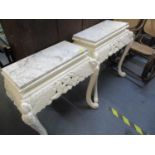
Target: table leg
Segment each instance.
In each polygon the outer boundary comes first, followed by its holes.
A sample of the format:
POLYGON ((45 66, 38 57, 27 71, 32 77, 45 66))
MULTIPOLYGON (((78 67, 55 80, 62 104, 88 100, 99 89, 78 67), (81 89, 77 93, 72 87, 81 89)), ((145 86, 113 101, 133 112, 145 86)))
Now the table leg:
POLYGON ((124 53, 123 53, 118 65, 118 73, 121 77, 125 77, 126 75, 126 73, 122 71, 122 65, 125 59, 125 58, 127 55, 130 49, 133 42, 132 42, 126 46, 124 53))
POLYGON ((99 102, 98 95, 98 76, 97 78, 94 90, 94 102, 98 103, 99 102))
POLYGON ((97 66, 94 73, 92 75, 89 82, 86 95, 86 99, 87 103, 91 108, 95 109, 99 107, 98 100, 98 94, 97 87, 97 83, 99 72, 99 66, 97 66), (92 97, 91 99, 93 88, 94 90, 94 101, 92 101, 92 97))
POLYGON ((35 130, 42 135, 47 135, 47 131, 46 130, 40 122, 36 115, 32 113, 31 108, 28 104, 24 103, 23 105, 22 103, 22 119, 24 123, 30 126, 35 130))

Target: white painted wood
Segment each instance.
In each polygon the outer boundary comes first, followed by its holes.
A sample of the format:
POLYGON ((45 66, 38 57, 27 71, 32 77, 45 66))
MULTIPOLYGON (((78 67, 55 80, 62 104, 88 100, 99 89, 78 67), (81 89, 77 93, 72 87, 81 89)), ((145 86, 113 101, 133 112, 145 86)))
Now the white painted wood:
POLYGON ((46 130, 42 125, 38 119, 36 115, 33 114, 31 105, 26 103, 23 103, 21 104, 22 108, 22 119, 24 123, 30 126, 39 133, 43 135, 47 135, 47 131, 46 130))
POLYGON ((99 72, 99 65, 95 60, 93 64, 95 69, 95 70, 93 74, 90 79, 88 86, 86 95, 86 99, 87 103, 91 108, 96 109, 99 107, 98 100, 97 84, 97 80, 99 72), (91 99, 92 93, 94 88, 95 88, 94 93, 94 99, 92 102, 92 97, 91 99))
POLYGON ((75 34, 73 38, 74 44, 64 41, 48 48, 8 66, 2 69, 2 74, 4 77, 4 83, 7 94, 21 113, 23 121, 41 134, 47 134, 46 130, 39 121, 36 115, 39 112, 43 109, 48 105, 52 103, 52 101, 58 98, 87 77, 91 76, 89 84, 87 89, 86 98, 87 102, 90 107, 95 109, 99 106, 98 102, 97 81, 100 68, 100 63, 104 62, 110 56, 118 51, 125 46, 129 44, 124 53, 120 61, 118 68, 119 74, 123 76, 124 72, 122 71, 121 67, 130 47, 130 44, 133 40, 133 33, 126 29, 128 25, 127 23, 121 23, 117 22, 105 21, 91 29, 91 28, 84 33, 80 33, 76 36, 75 34), (91 98, 93 92, 94 94, 94 99, 91 98), (82 39, 85 37, 86 35, 86 39, 82 39), (82 36, 80 39, 80 34, 82 36))
MULTIPOLYGON (((132 32, 126 29, 129 27, 128 23, 112 21, 107 20, 80 32, 74 35, 73 36, 73 42, 84 47, 88 49, 89 53, 90 56, 98 61, 99 64, 103 63, 106 60, 111 56, 116 53, 121 49, 126 46, 127 46, 125 49, 118 65, 118 74, 123 77, 127 74, 126 73, 122 71, 122 65, 125 58, 128 53, 129 50, 134 39, 134 37, 133 32, 132 32)), ((90 96, 92 92, 93 87, 95 87, 95 96, 94 100, 98 101, 97 88, 97 82, 94 81, 98 79, 98 74, 94 72, 95 76, 92 76, 91 81, 90 87, 87 93, 87 96, 90 96), (95 85, 96 82, 96 86, 95 85)), ((94 106, 93 101, 89 100, 88 101, 88 105, 89 103, 92 107, 99 107, 96 103, 95 106, 94 106)))
POLYGON ((129 50, 131 47, 133 43, 133 41, 131 42, 127 45, 121 58, 118 65, 118 73, 121 77, 125 77, 126 75, 126 73, 122 71, 122 65, 127 54, 128 54, 129 50))
POLYGON ((48 105, 52 103, 52 101, 58 98, 65 93, 71 89, 86 78, 96 72, 96 68, 98 64, 95 59, 90 58, 86 49, 78 45, 73 44, 65 41, 60 43, 39 52, 2 69, 2 74, 4 77, 4 83, 7 94, 17 107, 21 113, 23 121, 41 134, 47 134, 46 130, 39 121, 36 115, 39 112, 43 109, 48 105))

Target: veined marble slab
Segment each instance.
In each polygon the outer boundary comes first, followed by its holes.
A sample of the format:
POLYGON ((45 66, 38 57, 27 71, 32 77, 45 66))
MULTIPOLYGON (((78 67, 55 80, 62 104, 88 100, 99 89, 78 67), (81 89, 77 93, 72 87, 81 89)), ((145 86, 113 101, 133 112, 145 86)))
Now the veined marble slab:
POLYGON ((84 40, 89 42, 96 43, 102 40, 103 40, 103 42, 109 38, 115 33, 119 32, 126 29, 128 27, 128 23, 115 21, 105 20, 107 21, 104 21, 91 27, 80 32, 74 35, 73 36, 73 40, 77 40, 79 41, 84 40))
POLYGON ((37 53, 23 59, 19 61, 4 68, 3 69, 4 74, 8 75, 11 79, 19 88, 23 87, 29 83, 51 71, 55 68, 64 63, 79 55, 83 52, 86 52, 86 49, 78 45, 73 44, 66 41, 63 41, 59 43, 41 51, 37 53))

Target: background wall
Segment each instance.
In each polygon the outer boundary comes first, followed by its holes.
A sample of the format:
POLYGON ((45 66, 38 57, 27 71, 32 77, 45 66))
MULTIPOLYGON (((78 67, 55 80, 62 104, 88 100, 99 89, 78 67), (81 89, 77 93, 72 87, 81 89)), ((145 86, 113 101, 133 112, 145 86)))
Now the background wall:
POLYGON ((102 21, 101 19, 61 19, 55 20, 57 19, 45 20, 40 19, 38 20, 6 20, 2 19, 1 22, 3 28, 9 43, 13 51, 13 55, 16 61, 38 51, 48 47, 49 46, 54 44, 63 40, 66 40, 71 41, 72 37, 72 35, 80 31, 98 23, 102 21))

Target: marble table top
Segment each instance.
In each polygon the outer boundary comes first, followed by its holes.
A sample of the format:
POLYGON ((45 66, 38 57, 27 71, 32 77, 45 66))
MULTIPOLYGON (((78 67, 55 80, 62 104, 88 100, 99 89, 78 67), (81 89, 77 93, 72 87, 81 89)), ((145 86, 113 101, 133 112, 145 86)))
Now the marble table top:
POLYGON ((91 27, 84 30, 74 35, 73 36, 73 41, 76 38, 81 40, 85 40, 89 42, 96 43, 107 37, 110 37, 110 34, 112 34, 118 30, 122 29, 123 27, 124 29, 128 27, 128 23, 115 21, 107 20, 105 21, 104 21, 91 27))
POLYGON ((11 78, 11 79, 19 88, 23 87, 32 81, 33 81, 39 77, 40 77, 54 69, 64 63, 81 54, 81 53, 86 51, 86 49, 78 45, 73 44, 66 41, 62 41, 62 42, 47 48, 39 52, 27 57, 8 66, 4 68, 3 67, 3 72, 11 78))

